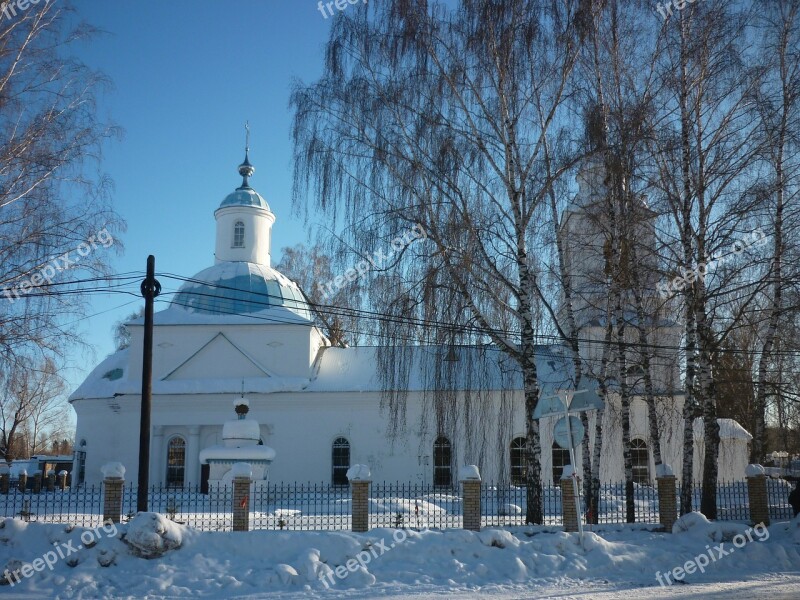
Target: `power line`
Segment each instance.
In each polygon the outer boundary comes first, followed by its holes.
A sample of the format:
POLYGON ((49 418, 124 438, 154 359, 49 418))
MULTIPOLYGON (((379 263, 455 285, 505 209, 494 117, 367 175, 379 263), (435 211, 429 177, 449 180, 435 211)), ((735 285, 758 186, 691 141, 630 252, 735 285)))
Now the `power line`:
MULTIPOLYGON (((407 324, 419 327, 442 329, 449 333, 456 331, 464 333, 491 336, 492 334, 515 338, 519 336, 519 332, 499 329, 490 330, 473 325, 446 323, 411 317, 391 316, 362 309, 356 309, 309 303, 312 310, 332 316, 348 316, 356 318, 363 318, 389 324, 407 324)), ((566 337, 538 334, 536 343, 543 345, 569 344, 576 341, 579 345, 584 344, 607 345, 606 340, 577 337, 566 337)), ((282 296, 267 293, 248 291, 247 294, 257 299, 245 300, 248 305, 270 307, 276 306, 276 302, 269 302, 271 298, 279 301, 289 309, 297 303, 294 299, 285 304, 282 296), (260 302, 257 297, 265 299, 260 302)), ((218 283, 183 277, 172 273, 163 273, 158 276, 185 282, 201 284, 213 288, 241 293, 240 289, 218 283)), ((661 344, 641 344, 637 342, 624 342, 624 346, 631 349, 643 348, 680 352, 686 350, 681 346, 672 346, 661 344)), ((180 290, 173 292, 168 292, 164 294, 175 294, 180 293, 203 297, 234 301, 234 298, 194 291, 189 292, 180 290)), ((718 348, 717 353, 750 354, 750 351, 732 348, 718 348)), ((776 356, 794 356, 800 354, 800 350, 794 351, 789 350, 772 353, 776 356)), ((343 329, 344 332, 381 337, 375 333, 358 330, 343 329)), ((251 317, 255 315, 225 311, 226 314, 251 317)), ((291 321, 263 317, 267 321, 291 323, 291 321)), ((416 338, 397 336, 404 341, 420 341, 416 338)), ((173 300, 174 304, 188 308, 194 307, 173 300)), ((608 343, 613 347, 618 347, 618 342, 612 341, 608 343)))

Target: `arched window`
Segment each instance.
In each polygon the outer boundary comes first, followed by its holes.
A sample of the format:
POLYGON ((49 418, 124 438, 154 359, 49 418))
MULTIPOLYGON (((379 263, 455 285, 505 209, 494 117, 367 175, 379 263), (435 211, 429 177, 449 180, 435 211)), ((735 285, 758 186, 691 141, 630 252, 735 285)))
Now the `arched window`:
POLYGON ((633 482, 641 484, 650 484, 649 459, 649 454, 646 442, 638 437, 630 440, 630 446, 633 482))
POLYGON ((526 440, 524 437, 517 437, 512 440, 510 448, 510 478, 512 485, 524 485, 526 480, 526 460, 525 456, 526 440))
POLYGON ((350 443, 345 437, 339 437, 334 440, 332 448, 332 481, 333 485, 348 485, 347 472, 350 466, 350 443))
POLYGON ((180 487, 184 485, 186 450, 186 441, 181 437, 177 436, 170 439, 167 451, 167 461, 166 484, 169 487, 180 487))
POLYGON ((559 485, 559 482, 563 473, 564 467, 570 464, 570 457, 569 450, 562 448, 557 444, 553 442, 552 451, 552 465, 553 481, 555 485, 559 485))
POLYGON ((234 225, 233 245, 231 246, 234 248, 244 248, 245 244, 245 224, 241 221, 237 221, 234 225))
POLYGON ((446 437, 440 436, 434 441, 434 486, 452 487, 452 450, 450 441, 446 437))

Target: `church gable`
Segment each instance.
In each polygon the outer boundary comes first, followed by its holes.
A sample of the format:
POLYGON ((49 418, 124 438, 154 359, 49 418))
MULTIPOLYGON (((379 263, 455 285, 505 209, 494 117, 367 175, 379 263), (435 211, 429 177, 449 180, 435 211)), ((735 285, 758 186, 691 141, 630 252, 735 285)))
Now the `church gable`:
POLYGON ((178 366, 163 377, 161 381, 171 381, 193 379, 239 379, 248 378, 271 377, 272 373, 262 366, 253 358, 231 341, 223 333, 219 333, 178 366))

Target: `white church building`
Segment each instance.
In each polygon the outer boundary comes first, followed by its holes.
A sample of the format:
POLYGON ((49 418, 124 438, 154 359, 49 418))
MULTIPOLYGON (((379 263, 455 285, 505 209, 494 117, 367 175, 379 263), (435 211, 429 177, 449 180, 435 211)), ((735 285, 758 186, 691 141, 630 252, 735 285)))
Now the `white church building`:
MULTIPOLYGON (((272 267, 271 231, 276 218, 266 201, 248 183, 255 170, 246 158, 239 170, 244 182, 216 208, 215 264, 193 276, 173 297, 168 308, 155 314, 150 479, 151 485, 208 487, 211 465, 204 463, 204 450, 232 445, 223 435, 223 425, 235 418, 233 404, 244 396, 260 440, 252 443, 274 449, 265 477, 272 481, 347 483, 345 472, 351 464, 368 464, 375 480, 455 485, 459 466, 477 464, 485 481, 521 483, 524 478, 525 425, 521 381, 500 352, 491 348, 462 348, 454 358, 431 346, 415 348, 405 407, 405 427, 392 436, 376 360, 379 349, 372 347, 333 347, 316 325, 299 287, 272 267), (452 358, 470 363, 469 371, 484 369, 488 377, 463 377, 454 401, 481 397, 480 432, 456 422, 446 431, 437 431, 425 408, 430 396, 418 372, 452 358)), ((101 466, 115 460, 125 465, 129 482, 137 479, 143 333, 143 320, 130 322, 131 344, 102 361, 69 398, 77 414, 74 483, 96 484, 102 479, 101 466)), ((682 446, 681 397, 664 384, 658 392, 662 455, 680 477, 682 446)), ((734 421, 721 420, 720 479, 742 479, 750 435, 734 421)), ((631 444, 636 481, 653 482, 654 470, 645 402, 635 398, 631 414, 631 444)), ((537 347, 537 365, 544 394, 571 387, 570 359, 561 346, 537 347)), ((601 477, 606 483, 624 480, 619 409, 606 409, 601 477)), ((560 476, 569 454, 553 443, 553 416, 541 420, 542 472, 544 482, 560 476)), ((581 230, 585 201, 573 203, 561 226, 581 230)), ((603 328, 587 319, 583 335, 601 337, 603 328)), ((677 366, 659 380, 674 383, 677 366)), ((592 259, 575 255, 574 264, 588 266, 592 259)), ((593 443, 594 427, 589 426, 588 443, 593 443)), ((695 460, 696 477, 700 476, 701 460, 695 460)), ((696 444, 696 456, 702 456, 702 444, 696 444)), ((580 193, 589 196, 583 180, 580 193)))

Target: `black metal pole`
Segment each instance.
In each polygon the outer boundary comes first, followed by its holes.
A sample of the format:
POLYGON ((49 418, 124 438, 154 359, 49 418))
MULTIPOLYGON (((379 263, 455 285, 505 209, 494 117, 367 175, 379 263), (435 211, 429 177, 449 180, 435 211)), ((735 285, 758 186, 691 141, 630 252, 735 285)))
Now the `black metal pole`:
POLYGON ((141 293, 145 300, 143 352, 142 383, 140 424, 138 477, 137 502, 137 511, 144 512, 148 511, 149 466, 150 462, 150 441, 151 419, 152 389, 153 328, 154 300, 159 294, 161 288, 160 284, 155 278, 155 256, 149 255, 147 261, 147 272, 145 280, 141 284, 141 293))

